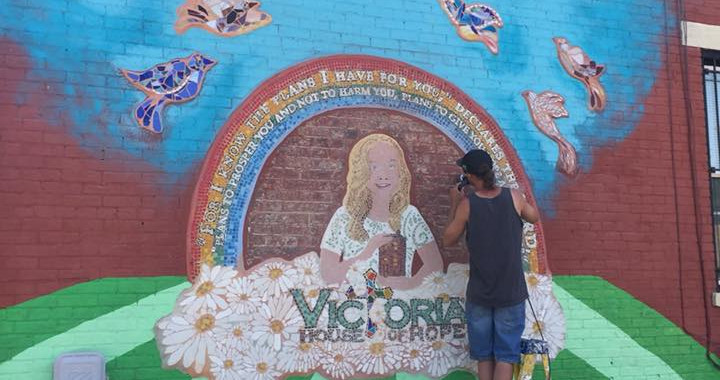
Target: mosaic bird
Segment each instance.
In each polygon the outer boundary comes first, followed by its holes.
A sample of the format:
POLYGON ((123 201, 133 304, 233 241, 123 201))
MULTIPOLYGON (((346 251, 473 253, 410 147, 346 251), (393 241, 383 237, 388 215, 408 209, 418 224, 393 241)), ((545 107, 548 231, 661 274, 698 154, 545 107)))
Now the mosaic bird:
POLYGON ((589 94, 588 107, 590 110, 598 112, 604 109, 606 102, 606 96, 604 88, 599 81, 599 77, 606 71, 604 65, 600 65, 593 61, 589 57, 580 47, 571 45, 565 38, 559 37, 552 38, 556 47, 559 60, 565 71, 573 77, 581 81, 586 88, 589 94))
POLYGON ((556 93, 547 91, 537 94, 531 91, 524 91, 522 95, 526 102, 533 121, 536 126, 540 131, 558 144, 559 154, 556 166, 557 170, 573 178, 578 173, 577 156, 575 148, 562 136, 555 123, 554 118, 568 117, 569 113, 564 106, 565 99, 560 95, 556 93))
POLYGON ((247 33, 270 23, 272 19, 269 14, 259 9, 261 2, 245 0, 189 0, 177 9, 178 18, 175 24, 176 33, 183 33, 191 27, 199 27, 221 36, 234 36, 247 33))
POLYGON ((135 87, 145 93, 147 97, 138 105, 134 113, 134 117, 140 126, 152 132, 159 133, 163 131, 163 126, 161 113, 165 105, 169 104, 185 102, 195 98, 200 91, 207 71, 214 66, 217 62, 198 53, 194 53, 186 58, 175 59, 165 63, 158 64, 149 69, 142 71, 121 70, 122 75, 135 87))
POLYGON ((502 19, 496 11, 488 6, 483 4, 474 4, 468 5, 462 0, 438 0, 453 24, 455 25, 458 35, 465 40, 481 42, 486 45, 493 54, 497 54, 499 49, 498 40, 498 30, 503 27, 502 19))

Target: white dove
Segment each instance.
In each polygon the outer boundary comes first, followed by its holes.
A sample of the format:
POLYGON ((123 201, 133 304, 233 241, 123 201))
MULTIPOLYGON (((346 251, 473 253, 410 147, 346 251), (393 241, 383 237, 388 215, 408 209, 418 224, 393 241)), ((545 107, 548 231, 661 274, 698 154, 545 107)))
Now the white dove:
POLYGON ((559 154, 556 166, 557 170, 573 178, 578 173, 577 156, 576 151, 572 144, 566 140, 558 129, 554 119, 569 116, 568 112, 563 105, 565 101, 564 97, 554 92, 546 91, 537 94, 531 91, 524 91, 522 95, 527 104, 534 123, 540 131, 558 144, 559 154))

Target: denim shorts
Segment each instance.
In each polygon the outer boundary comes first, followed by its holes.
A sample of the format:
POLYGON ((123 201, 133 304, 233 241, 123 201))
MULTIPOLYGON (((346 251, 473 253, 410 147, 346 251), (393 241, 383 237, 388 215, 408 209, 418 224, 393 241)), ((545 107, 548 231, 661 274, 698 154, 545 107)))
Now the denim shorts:
POLYGON ((521 355, 521 338, 525 325, 525 301, 508 307, 492 308, 482 306, 466 301, 466 319, 468 327, 467 331, 468 335, 471 359, 481 361, 492 360, 509 363, 519 363, 521 355))

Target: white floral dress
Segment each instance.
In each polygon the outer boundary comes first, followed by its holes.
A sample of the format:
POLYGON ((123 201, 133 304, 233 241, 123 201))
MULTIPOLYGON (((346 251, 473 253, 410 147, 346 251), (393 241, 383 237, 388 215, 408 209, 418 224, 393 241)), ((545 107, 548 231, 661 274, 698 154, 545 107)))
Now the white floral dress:
MULTIPOLYGON (((321 249, 328 250, 343 256, 343 261, 359 255, 365 248, 372 237, 379 234, 388 234, 395 233, 387 222, 378 222, 366 217, 363 225, 369 236, 367 240, 359 241, 350 238, 347 233, 347 226, 351 218, 344 205, 336 210, 324 233, 321 243, 321 249)), ((412 270, 412 261, 416 250, 434 240, 431 230, 415 206, 409 205, 402 213, 399 233, 406 238, 405 261, 405 275, 410 278, 412 270)), ((369 267, 378 272, 379 262, 379 250, 375 249, 370 259, 356 263, 350 267, 347 277, 351 284, 364 284, 363 274, 369 267)))

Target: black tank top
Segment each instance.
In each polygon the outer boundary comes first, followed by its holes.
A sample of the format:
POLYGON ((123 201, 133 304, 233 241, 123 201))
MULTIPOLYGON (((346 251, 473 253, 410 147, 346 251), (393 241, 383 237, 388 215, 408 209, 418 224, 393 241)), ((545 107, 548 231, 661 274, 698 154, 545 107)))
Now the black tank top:
POLYGON ((503 307, 513 305, 525 300, 528 295, 522 267, 522 251, 521 251, 523 223, 514 206, 511 191, 507 188, 501 188, 500 194, 493 198, 482 198, 473 193, 469 195, 470 213, 466 228, 466 237, 469 254, 470 277, 466 293, 467 301, 487 307, 503 307))

